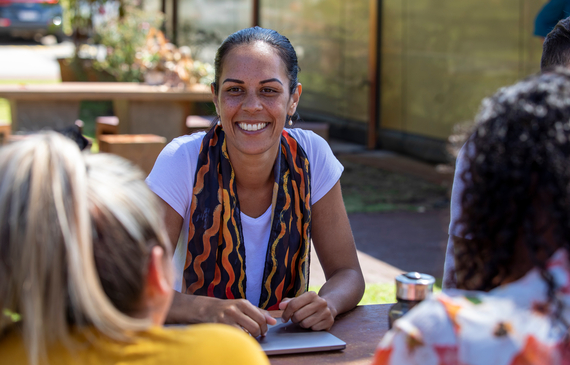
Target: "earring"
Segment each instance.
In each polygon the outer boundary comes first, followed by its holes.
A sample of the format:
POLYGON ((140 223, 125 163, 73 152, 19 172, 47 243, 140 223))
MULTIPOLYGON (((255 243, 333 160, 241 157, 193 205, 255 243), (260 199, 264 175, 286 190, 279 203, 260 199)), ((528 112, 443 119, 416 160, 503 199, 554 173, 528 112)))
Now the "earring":
POLYGON ((289 126, 292 126, 293 124, 292 117, 291 115, 287 115, 288 123, 289 126))
POLYGON ((218 117, 217 125, 220 126, 221 126, 221 121, 218 117))

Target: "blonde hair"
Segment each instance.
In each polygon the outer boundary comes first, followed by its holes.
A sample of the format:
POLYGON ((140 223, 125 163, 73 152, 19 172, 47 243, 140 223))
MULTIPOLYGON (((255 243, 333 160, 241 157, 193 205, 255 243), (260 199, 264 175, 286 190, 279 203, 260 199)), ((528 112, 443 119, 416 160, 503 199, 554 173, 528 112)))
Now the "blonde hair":
MULTIPOLYGON (((99 246, 102 241, 111 242, 108 237, 116 237, 118 232, 127 231, 131 242, 115 241, 115 246, 122 246, 127 253, 113 259, 114 265, 106 265, 112 270, 135 253, 134 257, 146 257, 150 240, 168 249, 167 238, 156 199, 146 186, 140 173, 122 159, 112 156, 83 155, 75 143, 54 132, 45 132, 1 148, 0 154, 0 308, 21 314, 21 321, 16 324, 8 317, 0 313, 0 333, 4 333, 16 326, 21 328, 30 363, 36 365, 45 354, 48 345, 55 342, 70 343, 69 327, 71 323, 92 325, 104 334, 117 339, 125 339, 125 331, 146 329, 151 323, 147 320, 135 319, 120 311, 109 298, 98 274, 95 255, 106 255, 99 246), (96 227, 106 222, 111 227, 110 234, 96 227)), ((132 273, 130 281, 144 281, 145 266, 142 274, 132 273)), ((127 272, 131 265, 118 274, 127 272)))

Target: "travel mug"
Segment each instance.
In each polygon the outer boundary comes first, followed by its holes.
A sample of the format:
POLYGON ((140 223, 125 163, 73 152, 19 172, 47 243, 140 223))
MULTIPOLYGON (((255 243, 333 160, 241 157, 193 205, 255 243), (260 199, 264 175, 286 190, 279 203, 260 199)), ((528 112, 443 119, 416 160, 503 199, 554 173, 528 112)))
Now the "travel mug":
POLYGON ((389 309, 389 328, 392 328, 393 322, 405 314, 420 302, 433 292, 433 287, 435 280, 433 276, 416 272, 408 272, 408 273, 400 275, 396 278, 396 296, 397 302, 389 309))

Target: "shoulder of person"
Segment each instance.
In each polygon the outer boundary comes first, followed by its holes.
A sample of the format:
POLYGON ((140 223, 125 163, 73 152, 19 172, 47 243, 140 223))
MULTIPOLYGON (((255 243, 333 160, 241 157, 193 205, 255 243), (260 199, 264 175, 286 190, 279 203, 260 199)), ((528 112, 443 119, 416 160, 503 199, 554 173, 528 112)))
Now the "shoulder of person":
POLYGON ((319 135, 312 131, 299 128, 294 128, 290 129, 285 129, 299 144, 306 152, 310 156, 323 155, 332 154, 332 151, 327 141, 319 135))
POLYGON ((381 343, 383 347, 391 346, 395 337, 404 335, 407 338, 412 339, 419 344, 430 346, 436 343, 456 343, 455 320, 455 314, 464 304, 464 298, 461 291, 450 290, 445 293, 434 294, 417 305, 404 316, 396 321, 388 335, 384 337, 381 343))
POLYGON ((161 191, 161 187, 167 185, 172 188, 173 181, 180 182, 181 191, 186 189, 187 173, 193 176, 196 163, 202 141, 205 135, 204 131, 187 135, 173 139, 160 153, 155 162, 152 170, 146 179, 146 181, 150 188, 164 200, 172 206, 172 202, 167 199, 167 195, 173 192, 161 191))
POLYGON ((292 136, 300 143, 308 143, 306 144, 315 143, 328 143, 322 137, 311 130, 304 129, 300 128, 286 128, 285 130, 292 136))
POLYGON ((161 154, 175 154, 182 150, 188 152, 190 152, 200 148, 201 144, 206 133, 204 132, 197 132, 195 133, 181 136, 174 139, 166 145, 161 154))
POLYGON ((164 328, 165 333, 169 333, 168 337, 178 342, 177 350, 169 349, 166 351, 179 352, 185 357, 185 363, 190 363, 198 365, 203 364, 221 365, 230 363, 239 365, 243 364, 260 365, 268 365, 269 361, 258 343, 253 337, 247 334, 242 330, 226 325, 220 324, 196 324, 198 325, 168 327, 164 328))
POLYGON ((443 293, 440 294, 432 295, 417 305, 407 314, 402 318, 403 322, 407 322, 414 323, 414 326, 417 327, 423 331, 430 331, 441 327, 441 325, 449 320, 448 312, 444 303, 454 302, 455 299, 443 293))

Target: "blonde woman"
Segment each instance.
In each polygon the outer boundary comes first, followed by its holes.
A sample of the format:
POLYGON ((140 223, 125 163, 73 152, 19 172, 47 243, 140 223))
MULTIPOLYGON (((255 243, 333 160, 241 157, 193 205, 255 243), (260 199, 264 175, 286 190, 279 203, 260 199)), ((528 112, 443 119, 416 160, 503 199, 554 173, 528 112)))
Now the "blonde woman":
POLYGON ((258 344, 242 331, 224 325, 202 325, 190 327, 161 328, 172 301, 172 278, 168 237, 164 229, 157 199, 146 186, 140 173, 124 160, 108 155, 82 155, 76 144, 55 132, 30 137, 0 150, 0 307, 0 357, 5 364, 73 364, 78 363, 101 364, 175 364, 179 363, 208 364, 234 363, 241 364, 269 364, 258 344))

